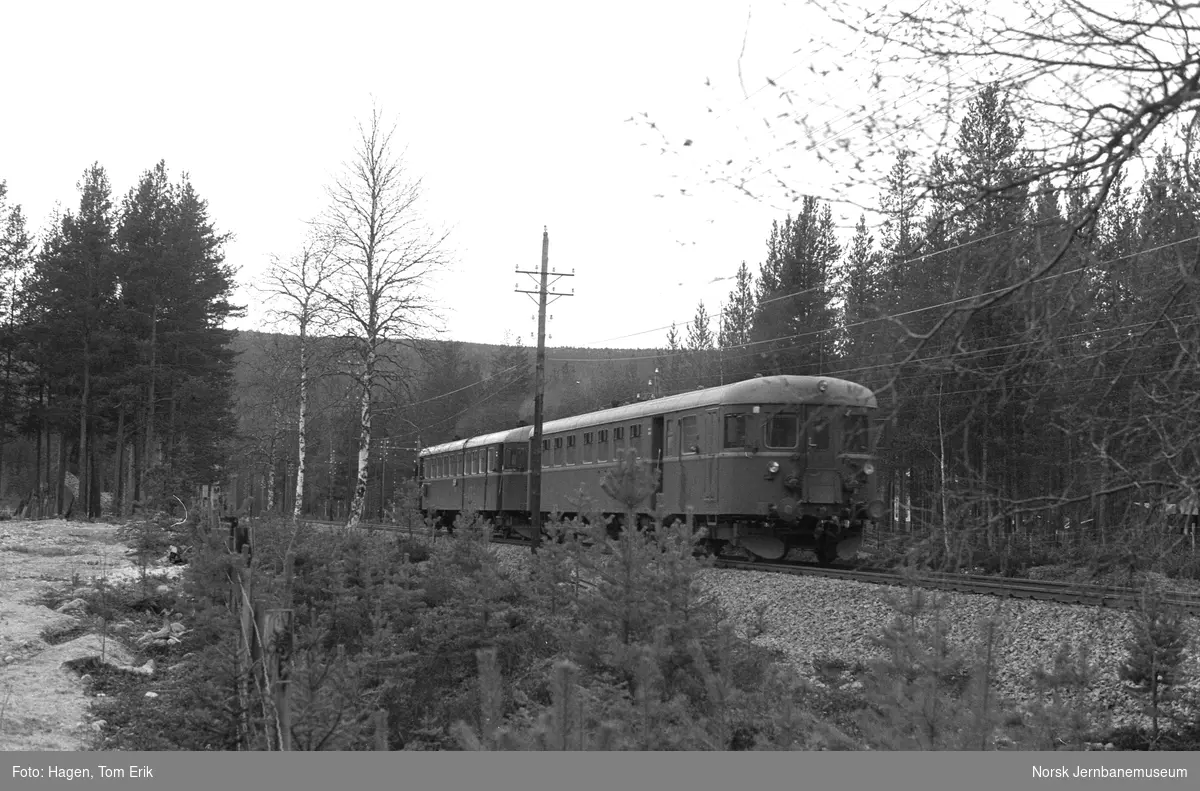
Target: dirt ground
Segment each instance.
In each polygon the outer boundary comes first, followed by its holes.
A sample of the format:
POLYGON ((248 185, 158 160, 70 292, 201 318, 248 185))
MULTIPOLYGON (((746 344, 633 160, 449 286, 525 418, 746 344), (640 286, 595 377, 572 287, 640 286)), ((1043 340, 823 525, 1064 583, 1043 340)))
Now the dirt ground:
POLYGON ((55 520, 35 521, 0 521, 0 748, 7 750, 88 750, 98 729, 87 713, 91 698, 86 689, 86 681, 63 663, 87 657, 101 657, 120 664, 130 664, 131 654, 122 644, 121 624, 114 624, 105 640, 95 632, 95 621, 81 609, 71 607, 71 591, 93 587, 97 578, 112 582, 138 573, 113 525, 55 520), (66 604, 58 613, 43 604, 47 592, 58 592, 66 604))

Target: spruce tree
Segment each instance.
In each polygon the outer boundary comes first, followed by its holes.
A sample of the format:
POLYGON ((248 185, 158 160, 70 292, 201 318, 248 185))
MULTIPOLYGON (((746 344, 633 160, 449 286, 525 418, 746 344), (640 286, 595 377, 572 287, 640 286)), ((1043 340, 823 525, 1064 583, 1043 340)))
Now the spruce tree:
POLYGON ((1145 591, 1143 595, 1140 608, 1132 618, 1133 635, 1127 643, 1128 656, 1119 669, 1120 678, 1130 683, 1137 690, 1146 696, 1147 702, 1145 713, 1150 716, 1152 726, 1151 735, 1152 743, 1157 744, 1160 734, 1159 724, 1164 704, 1172 699, 1172 689, 1185 680, 1182 671, 1187 649, 1188 639, 1181 614, 1166 603, 1158 591, 1145 591))
POLYGON ((767 256, 761 267, 757 290, 753 334, 765 372, 814 375, 831 369, 836 350, 833 342, 836 319, 832 305, 835 268, 840 254, 830 207, 807 195, 797 217, 788 216, 783 223, 774 222, 767 243, 767 256))

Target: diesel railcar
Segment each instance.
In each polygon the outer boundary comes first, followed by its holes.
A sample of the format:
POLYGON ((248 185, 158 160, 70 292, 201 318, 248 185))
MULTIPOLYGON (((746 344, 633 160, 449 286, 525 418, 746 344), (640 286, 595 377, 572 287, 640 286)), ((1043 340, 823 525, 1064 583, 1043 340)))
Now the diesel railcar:
MULTIPOLYGON (((752 558, 781 559, 792 549, 812 550, 823 563, 856 556, 866 522, 883 518, 874 458, 876 397, 868 388, 836 377, 766 376, 546 422, 542 442, 542 512, 575 513, 582 493, 601 510, 616 506, 600 489, 603 477, 630 448, 659 473, 659 488, 644 505, 643 516, 665 511, 669 520, 690 516, 706 529, 710 548, 720 552, 733 547, 752 558)), ((420 469, 423 510, 449 524, 459 512, 478 512, 500 529, 528 533, 529 465, 533 427, 525 426, 422 449, 420 469)))

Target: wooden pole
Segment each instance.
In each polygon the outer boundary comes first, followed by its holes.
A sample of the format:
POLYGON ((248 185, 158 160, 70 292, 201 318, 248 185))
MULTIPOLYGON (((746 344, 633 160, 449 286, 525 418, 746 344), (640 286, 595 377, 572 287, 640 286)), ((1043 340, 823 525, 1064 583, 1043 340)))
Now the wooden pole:
POLYGON ((545 372, 545 334, 547 295, 548 263, 548 231, 544 229, 540 275, 537 349, 536 358, 534 415, 534 428, 531 457, 529 506, 531 514, 533 533, 533 552, 537 551, 541 544, 542 519, 541 514, 541 481, 545 372))
MULTIPOLYGON (((548 232, 544 227, 541 264, 539 272, 516 270, 520 274, 535 275, 539 276, 539 286, 536 292, 520 289, 516 290, 522 293, 537 294, 538 314, 538 329, 535 377, 534 418, 534 433, 531 441, 529 491, 529 508, 531 516, 533 535, 532 551, 536 553, 541 544, 542 520, 541 491, 542 442, 544 407, 545 369, 545 338, 547 298, 574 295, 565 293, 549 292, 548 247, 548 232)), ((555 279, 573 275, 573 273, 562 273, 554 272, 555 279)))

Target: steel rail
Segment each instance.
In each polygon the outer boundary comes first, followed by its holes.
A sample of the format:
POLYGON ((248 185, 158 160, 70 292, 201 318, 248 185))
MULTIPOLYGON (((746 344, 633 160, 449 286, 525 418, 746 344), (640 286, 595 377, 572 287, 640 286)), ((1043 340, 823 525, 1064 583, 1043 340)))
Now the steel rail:
MULTIPOLYGON (((820 577, 867 584, 890 585, 914 585, 922 588, 1019 599, 1027 599, 1128 611, 1139 609, 1143 591, 1129 586, 1106 586, 1083 583, 933 572, 922 572, 907 575, 893 571, 827 567, 790 563, 774 563, 717 557, 714 561, 715 568, 820 577)), ((1165 591, 1162 595, 1165 603, 1190 615, 1200 617, 1200 595, 1165 591)), ((409 527, 378 523, 359 523, 358 529, 408 533, 409 527)), ((533 543, 528 540, 493 536, 492 543, 529 547, 533 543)), ((345 527, 344 523, 319 520, 301 520, 307 524, 332 527, 345 527)))

